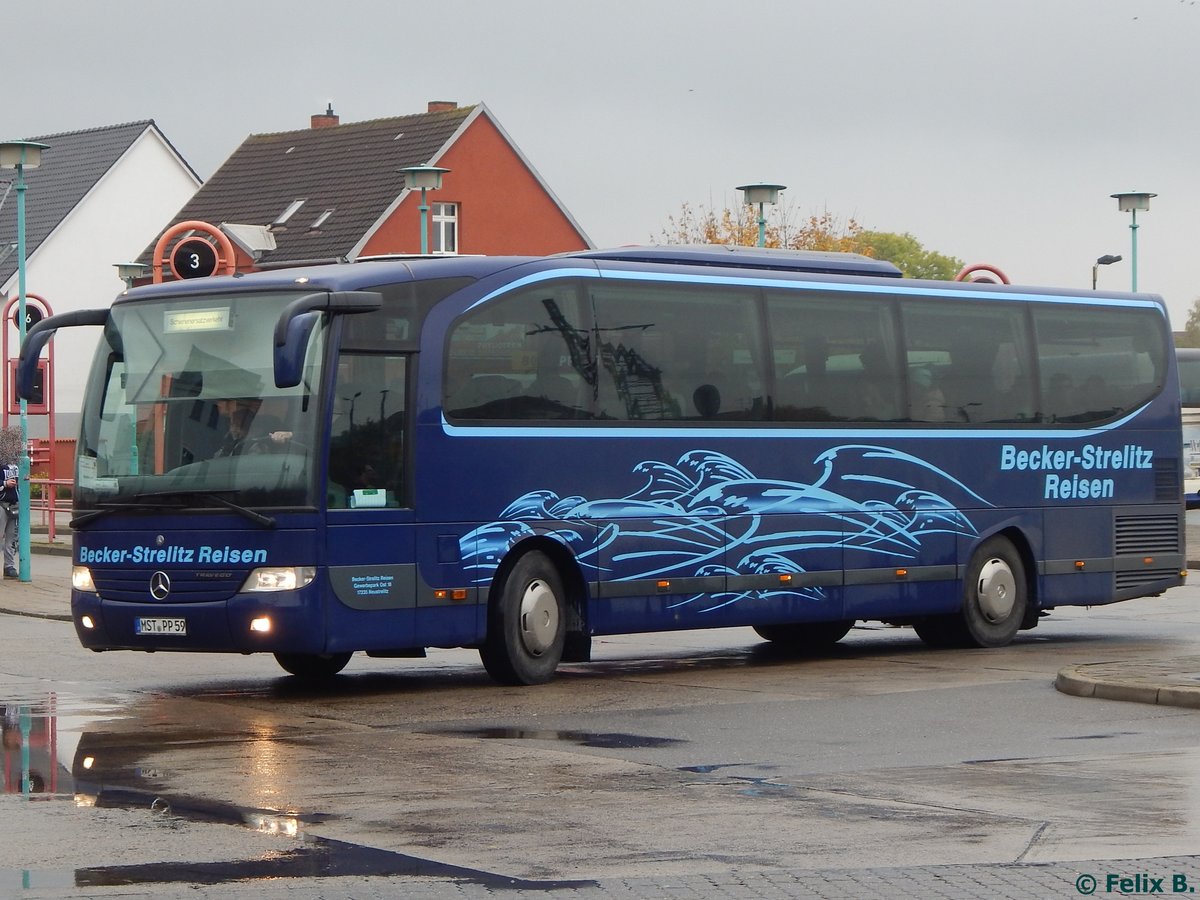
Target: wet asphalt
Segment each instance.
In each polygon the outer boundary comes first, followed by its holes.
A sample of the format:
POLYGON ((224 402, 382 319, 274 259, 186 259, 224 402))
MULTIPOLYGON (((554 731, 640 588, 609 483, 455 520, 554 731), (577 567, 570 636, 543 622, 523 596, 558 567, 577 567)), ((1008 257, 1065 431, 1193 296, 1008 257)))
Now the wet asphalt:
MULTIPOLYGON (((1200 654, 1157 660, 1104 662, 1064 667, 1057 675, 1055 686, 1061 692, 1074 696, 1200 709, 1200 654)), ((6 577, 0 587, 0 613, 70 621, 71 538, 69 532, 59 530, 51 543, 45 533, 35 534, 31 542, 31 573, 28 582, 6 577)), ((1200 509, 1187 513, 1188 568, 1200 578, 1200 509)))
MULTIPOLYGON (((569 881, 516 880, 477 872, 428 870, 428 862, 381 850, 315 838, 298 851, 246 860, 244 870, 227 862, 166 864, 149 867, 106 866, 60 871, 50 868, 0 870, 0 897, 44 898, 55 897, 287 897, 293 900, 316 898, 452 897, 573 898, 741 898, 975 897, 1022 898, 1150 893, 1193 893, 1200 882, 1200 856, 1070 862, 951 865, 753 872, 738 869, 723 875, 668 875, 569 881)), ((1076 696, 1200 709, 1200 654, 1156 660, 1088 663, 1060 669, 1055 685, 1059 691, 1076 696)), ((4 579, 0 586, 0 613, 68 622, 71 562, 69 535, 51 544, 41 535, 34 538, 30 580, 4 579)), ((68 838, 73 828, 57 814, 47 818, 48 839, 68 838)), ((1200 523, 1189 522, 1189 547, 1200 548, 1200 523)), ((1200 569, 1200 561, 1189 560, 1189 569, 1200 569)), ((42 803, 40 809, 50 813, 54 807, 42 803)), ((121 817, 119 808, 106 814, 121 817)))

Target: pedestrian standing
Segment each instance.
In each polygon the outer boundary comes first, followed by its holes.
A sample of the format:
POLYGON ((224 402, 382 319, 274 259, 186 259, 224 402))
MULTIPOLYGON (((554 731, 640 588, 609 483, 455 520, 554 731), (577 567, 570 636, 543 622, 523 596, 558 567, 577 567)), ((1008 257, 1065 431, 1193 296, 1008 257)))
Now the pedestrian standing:
POLYGON ((0 538, 3 542, 3 573, 5 578, 17 578, 19 574, 16 566, 17 556, 19 500, 18 491, 18 483, 19 467, 14 463, 3 465, 0 474, 3 480, 0 490, 0 538))

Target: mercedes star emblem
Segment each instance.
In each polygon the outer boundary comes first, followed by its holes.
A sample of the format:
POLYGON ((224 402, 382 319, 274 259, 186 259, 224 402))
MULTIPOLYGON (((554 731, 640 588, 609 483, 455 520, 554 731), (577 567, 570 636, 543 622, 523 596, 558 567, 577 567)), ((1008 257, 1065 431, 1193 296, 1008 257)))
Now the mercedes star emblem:
POLYGON ((161 601, 166 599, 170 592, 171 583, 167 574, 162 571, 155 571, 150 578, 150 594, 156 600, 161 601))

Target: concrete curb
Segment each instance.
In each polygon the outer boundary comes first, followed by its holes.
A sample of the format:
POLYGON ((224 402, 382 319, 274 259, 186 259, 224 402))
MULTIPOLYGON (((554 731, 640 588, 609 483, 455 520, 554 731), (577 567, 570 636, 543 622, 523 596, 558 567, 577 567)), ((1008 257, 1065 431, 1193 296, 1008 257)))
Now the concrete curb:
POLYGON ((31 542, 30 547, 30 552, 47 555, 66 556, 71 556, 73 552, 72 545, 72 541, 69 539, 63 542, 57 542, 52 544, 44 542, 31 542))
POLYGON ((1074 696, 1200 709, 1200 657, 1185 657, 1144 664, 1114 661, 1066 667, 1058 672, 1055 682, 1056 689, 1063 693, 1074 696))
POLYGON ((0 607, 0 614, 5 614, 17 616, 30 617, 71 623, 73 620, 71 614, 44 613, 28 609, 13 609, 0 607))

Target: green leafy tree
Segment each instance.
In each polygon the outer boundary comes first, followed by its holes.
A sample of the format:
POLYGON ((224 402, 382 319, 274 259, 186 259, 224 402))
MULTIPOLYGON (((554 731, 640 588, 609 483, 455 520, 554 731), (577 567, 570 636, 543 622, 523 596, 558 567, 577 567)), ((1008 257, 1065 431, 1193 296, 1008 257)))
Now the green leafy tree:
POLYGON ((857 236, 860 243, 869 248, 873 257, 892 262, 909 278, 952 280, 964 266, 963 260, 927 249, 910 233, 901 234, 876 231, 863 231, 857 236))
MULTIPOLYGON (((908 277, 950 280, 964 267, 961 260, 925 248, 913 235, 867 230, 853 218, 843 219, 827 211, 799 220, 791 207, 775 207, 764 229, 765 247, 856 253, 892 262, 908 277)), ((666 244, 722 244, 755 246, 759 238, 756 212, 752 207, 742 206, 736 210, 705 207, 696 208, 684 202, 678 216, 670 216, 659 238, 666 244)))
POLYGON ((1193 302, 1189 312, 1184 331, 1177 335, 1176 346, 1193 347, 1200 347, 1200 297, 1193 302))

